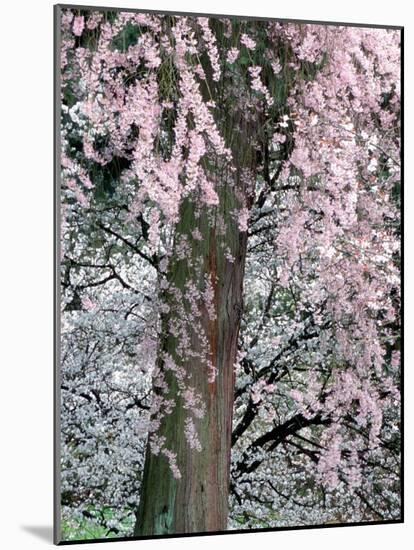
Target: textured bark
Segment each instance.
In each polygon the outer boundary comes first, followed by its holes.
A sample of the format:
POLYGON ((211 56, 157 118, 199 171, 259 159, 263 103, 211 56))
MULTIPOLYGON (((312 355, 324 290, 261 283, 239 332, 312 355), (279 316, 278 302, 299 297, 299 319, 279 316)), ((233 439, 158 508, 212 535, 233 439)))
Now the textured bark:
MULTIPOLYGON (((208 222, 207 216, 194 217, 194 205, 187 201, 182 208, 180 222, 177 228, 177 239, 182 235, 191 235, 192 230, 197 227, 204 238, 200 241, 192 239, 192 258, 197 260, 191 268, 187 260, 172 259, 168 275, 170 282, 178 288, 183 288, 188 281, 202 281, 207 274, 213 283, 215 319, 211 319, 206 308, 202 309, 202 325, 208 340, 208 352, 211 363, 217 370, 217 375, 213 383, 208 381, 208 368, 203 360, 181 361, 181 365, 190 373, 191 384, 202 396, 206 409, 206 414, 195 422, 202 448, 201 452, 191 449, 184 435, 184 423, 188 413, 183 407, 182 399, 177 398, 177 381, 172 373, 166 373, 169 389, 168 397, 177 401, 174 411, 163 419, 157 434, 166 437, 166 447, 177 454, 177 463, 182 475, 181 479, 174 479, 166 458, 161 454, 156 456, 147 448, 140 503, 134 535, 144 535, 225 530, 227 525, 230 457, 234 387, 234 364, 236 360, 238 335, 242 308, 242 294, 247 234, 241 233, 231 213, 237 205, 232 186, 222 186, 219 191, 220 197, 219 211, 226 223, 226 234, 218 236, 216 228, 208 222), (224 254, 227 246, 235 258, 234 262, 227 261, 224 254)), ((177 360, 175 338, 168 334, 168 322, 172 320, 167 316, 164 320, 166 332, 161 348, 177 360)), ((191 349, 197 352, 203 350, 197 331, 191 331, 191 349)))

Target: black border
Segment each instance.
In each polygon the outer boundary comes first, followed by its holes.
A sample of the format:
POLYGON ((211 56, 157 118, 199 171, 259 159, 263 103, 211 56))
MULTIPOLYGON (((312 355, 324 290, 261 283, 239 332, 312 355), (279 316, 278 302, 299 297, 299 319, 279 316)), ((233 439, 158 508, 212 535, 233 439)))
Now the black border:
POLYGON ((53 186, 54 208, 53 214, 54 224, 53 244, 54 252, 54 289, 54 308, 53 323, 54 329, 53 342, 54 364, 53 381, 54 385, 53 418, 54 431, 53 444, 54 481, 53 494, 53 541, 55 545, 65 545, 163 539, 221 535, 263 533, 267 532, 292 531, 346 527, 399 524, 404 523, 405 504, 404 483, 405 479, 404 474, 405 465, 404 456, 404 285, 405 278, 404 269, 404 185, 405 181, 404 164, 404 26, 310 20, 225 14, 125 8, 94 6, 71 4, 54 4, 53 9, 54 16, 53 53, 54 106, 53 115, 54 119, 53 160, 54 181, 53 186), (225 17, 242 20, 275 21, 288 23, 315 24, 327 26, 342 26, 399 30, 401 35, 400 79, 401 83, 401 148, 400 152, 401 170, 401 239, 401 270, 400 274, 401 284, 401 364, 400 369, 401 403, 400 411, 401 417, 401 459, 400 482, 400 500, 401 510, 400 519, 388 520, 302 526, 291 526, 272 528, 250 529, 169 534, 159 535, 61 541, 60 442, 60 411, 61 405, 60 382, 60 250, 60 209, 61 205, 60 186, 60 156, 61 152, 60 131, 60 118, 61 110, 60 91, 61 87, 60 72, 60 42, 61 38, 60 17, 62 8, 69 9, 142 13, 148 13, 156 15, 201 16, 212 18, 225 17))

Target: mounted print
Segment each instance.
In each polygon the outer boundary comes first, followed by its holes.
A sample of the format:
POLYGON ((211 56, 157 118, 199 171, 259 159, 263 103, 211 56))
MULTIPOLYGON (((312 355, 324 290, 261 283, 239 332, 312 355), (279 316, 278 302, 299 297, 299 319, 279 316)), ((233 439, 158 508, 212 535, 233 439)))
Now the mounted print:
POLYGON ((381 523, 402 522, 401 392, 401 98, 402 28, 212 15, 185 14, 62 5, 55 7, 56 252, 55 543, 60 543, 381 523))

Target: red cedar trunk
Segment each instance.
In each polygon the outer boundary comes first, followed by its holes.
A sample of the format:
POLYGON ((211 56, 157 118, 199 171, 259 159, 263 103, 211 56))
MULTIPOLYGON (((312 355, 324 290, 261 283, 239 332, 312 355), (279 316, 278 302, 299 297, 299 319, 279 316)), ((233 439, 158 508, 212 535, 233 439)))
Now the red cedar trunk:
MULTIPOLYGON (((187 235, 191 244, 191 256, 199 268, 190 268, 188 260, 171 259, 168 275, 169 281, 181 290, 190 279, 199 285, 207 273, 213 282, 215 319, 211 320, 206 307, 201 307, 201 322, 208 341, 208 357, 218 373, 213 383, 208 382, 208 369, 204 361, 197 360, 187 361, 181 364, 191 376, 190 383, 202 397, 206 410, 204 418, 194 420, 202 448, 201 452, 191 449, 184 435, 184 423, 189 413, 184 409, 182 399, 177 397, 177 381, 169 371, 164 374, 169 386, 168 397, 175 399, 176 405, 172 413, 164 417, 157 434, 166 437, 166 447, 177 454, 177 464, 182 475, 181 479, 175 479, 166 458, 161 454, 155 455, 147 448, 139 508, 134 532, 136 536, 173 533, 183 533, 225 530, 227 526, 230 458, 235 375, 234 370, 242 304, 242 295, 247 236, 245 232, 241 233, 231 213, 238 205, 232 186, 223 186, 219 189, 220 203, 218 209, 226 224, 225 234, 219 234, 213 223, 209 224, 206 212, 196 218, 193 205, 187 201, 182 207, 180 221, 177 228, 176 240, 182 235, 187 235), (202 241, 189 238, 196 227, 202 234, 202 241), (226 249, 231 251, 235 262, 228 261, 225 256, 226 249)), ((176 359, 176 340, 168 334, 160 345, 161 351, 167 352, 176 359)), ((197 331, 191 330, 191 350, 203 351, 197 331)), ((171 318, 164 319, 165 331, 171 318)))

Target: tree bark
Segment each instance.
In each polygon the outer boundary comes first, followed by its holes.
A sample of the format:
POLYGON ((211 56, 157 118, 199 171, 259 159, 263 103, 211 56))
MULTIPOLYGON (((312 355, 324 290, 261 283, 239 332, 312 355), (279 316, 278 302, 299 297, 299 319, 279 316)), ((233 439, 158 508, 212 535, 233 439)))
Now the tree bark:
POLYGON ((166 276, 170 285, 183 291, 188 283, 195 283, 200 290, 206 277, 211 281, 215 318, 204 304, 200 305, 200 319, 204 341, 198 327, 189 327, 190 347, 195 357, 190 361, 177 355, 177 338, 171 335, 171 322, 184 323, 182 318, 174 319, 174 302, 163 320, 163 337, 160 345, 159 368, 163 369, 163 358, 165 351, 184 369, 192 386, 201 396, 205 406, 205 416, 194 420, 202 450, 191 449, 185 436, 185 422, 188 415, 183 398, 179 396, 177 379, 174 373, 163 371, 168 387, 167 398, 175 400, 174 410, 162 419, 157 435, 165 438, 165 447, 176 454, 178 467, 182 476, 180 480, 175 478, 166 457, 161 453, 156 455, 147 447, 140 501, 134 533, 136 536, 175 533, 188 533, 225 530, 227 526, 230 460, 236 355, 242 305, 242 295, 247 236, 245 231, 241 233, 232 213, 239 205, 232 185, 222 185, 219 189, 220 202, 214 220, 224 220, 224 231, 219 231, 206 212, 197 215, 194 205, 187 199, 182 206, 175 238, 177 244, 184 235, 190 245, 190 255, 182 260, 174 253, 166 276), (212 382, 206 358, 216 370, 216 377, 212 382), (203 239, 193 239, 192 233, 197 228, 203 239), (229 251, 235 261, 228 259, 229 251))

